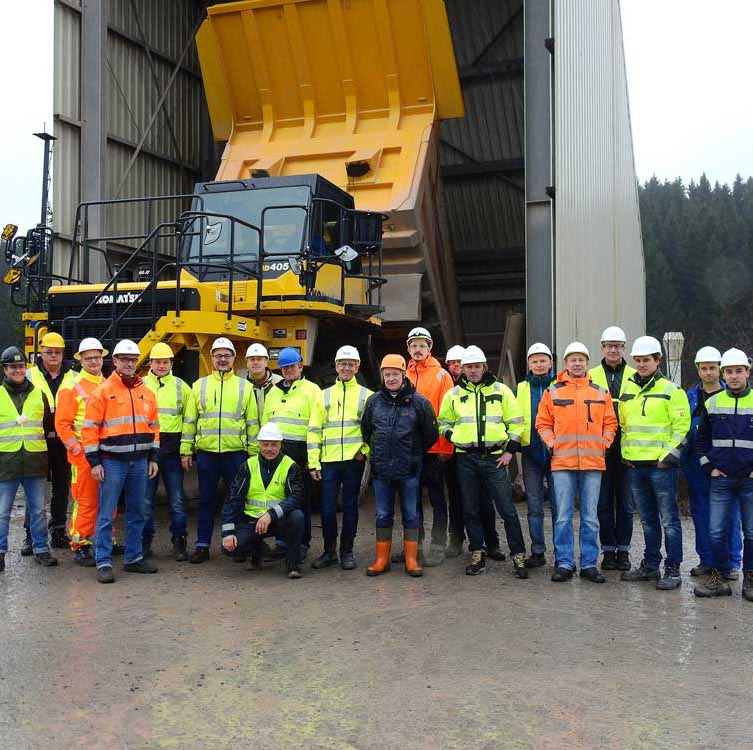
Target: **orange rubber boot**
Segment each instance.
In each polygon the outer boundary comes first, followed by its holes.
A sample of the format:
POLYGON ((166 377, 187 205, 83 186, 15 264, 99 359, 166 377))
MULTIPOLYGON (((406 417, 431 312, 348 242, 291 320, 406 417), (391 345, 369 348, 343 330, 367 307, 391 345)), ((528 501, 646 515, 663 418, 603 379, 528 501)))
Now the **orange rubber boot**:
POLYGON ((377 576, 382 574, 390 569, 390 555, 392 540, 392 528, 376 528, 376 561, 366 569, 367 576, 377 576))
POLYGON ((417 560, 418 546, 418 541, 410 541, 406 539, 404 542, 405 558, 405 572, 412 577, 421 577, 423 574, 423 569, 419 564, 417 560))

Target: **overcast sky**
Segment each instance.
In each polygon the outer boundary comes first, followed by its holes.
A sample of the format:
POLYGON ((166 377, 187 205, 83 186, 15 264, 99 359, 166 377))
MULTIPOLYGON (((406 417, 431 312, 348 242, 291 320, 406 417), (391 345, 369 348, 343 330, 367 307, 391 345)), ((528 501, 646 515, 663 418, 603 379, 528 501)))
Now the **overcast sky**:
MULTIPOLYGON (((750 94, 749 36, 753 27, 753 0, 622 0, 623 23, 637 173, 641 182, 651 177, 697 179, 704 170, 712 181, 731 182, 738 171, 746 177, 753 175, 753 98, 750 94)), ((27 229, 38 221, 40 209, 42 142, 30 135, 46 126, 52 130, 52 26, 53 0, 0 1, 0 26, 4 31, 0 52, 3 106, 0 121, 0 226, 9 221, 27 229)))

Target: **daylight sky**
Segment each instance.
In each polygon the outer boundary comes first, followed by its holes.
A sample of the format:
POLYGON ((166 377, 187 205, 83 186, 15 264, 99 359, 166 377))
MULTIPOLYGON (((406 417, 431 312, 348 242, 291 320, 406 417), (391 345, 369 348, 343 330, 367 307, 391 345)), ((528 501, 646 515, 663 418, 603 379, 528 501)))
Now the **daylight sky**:
MULTIPOLYGON (((731 182, 738 171, 746 177, 753 174, 753 99, 750 95, 749 35, 753 25, 753 0, 622 0, 623 26, 637 172, 641 182, 655 174, 662 179, 680 176, 687 182, 705 172, 712 181, 731 182)), ((11 221, 26 229, 39 219, 42 159, 41 142, 30 135, 46 126, 52 132, 52 28, 53 0, 0 1, 0 28, 4 30, 0 53, 3 107, 0 119, 0 226, 11 221)))

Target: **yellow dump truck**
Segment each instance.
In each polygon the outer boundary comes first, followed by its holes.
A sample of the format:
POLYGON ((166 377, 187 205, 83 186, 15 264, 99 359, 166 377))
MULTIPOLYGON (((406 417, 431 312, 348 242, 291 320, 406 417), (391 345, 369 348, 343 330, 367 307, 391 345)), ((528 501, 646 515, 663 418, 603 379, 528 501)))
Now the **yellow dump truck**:
POLYGON ((433 321, 449 342, 461 339, 451 248, 445 223, 438 157, 439 121, 465 114, 445 8, 442 0, 248 0, 211 6, 195 40, 215 139, 226 143, 215 181, 197 184, 193 195, 148 197, 80 204, 68 273, 59 284, 40 288, 41 305, 26 312, 27 347, 31 352, 46 329, 59 331, 70 344, 93 334, 108 344, 120 337, 134 338, 145 358, 153 344, 163 340, 175 351, 178 370, 194 376, 208 371, 211 339, 227 335, 243 348, 254 340, 267 345, 273 361, 281 346, 299 347, 306 365, 331 360, 336 345, 347 341, 371 349, 369 337, 384 324, 407 327, 428 315, 421 299, 431 300, 433 321), (116 248, 124 262, 113 266, 116 248))

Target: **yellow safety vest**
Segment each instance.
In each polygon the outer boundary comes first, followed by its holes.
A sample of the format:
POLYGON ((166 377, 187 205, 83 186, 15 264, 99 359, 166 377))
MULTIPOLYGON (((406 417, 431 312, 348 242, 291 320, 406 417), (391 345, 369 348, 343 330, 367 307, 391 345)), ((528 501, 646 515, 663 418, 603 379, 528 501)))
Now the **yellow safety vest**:
POLYGON ((262 478, 259 455, 252 457, 247 462, 250 477, 244 509, 244 513, 253 518, 259 518, 271 508, 286 499, 285 485, 289 470, 295 463, 290 457, 283 455, 281 460, 267 486, 265 488, 262 478))
POLYGON ((321 394, 321 389, 313 383, 303 377, 293 382, 287 393, 275 384, 266 395, 262 424, 272 421, 279 426, 285 440, 306 443, 308 428, 312 410, 317 399, 321 394))
POLYGON ((20 415, 10 395, 5 387, 0 386, 0 452, 17 452, 23 449, 30 452, 47 452, 47 445, 44 430, 44 399, 46 398, 41 389, 34 387, 27 395, 20 415))
MULTIPOLYGON (((521 434, 521 445, 525 447, 530 445, 531 439, 531 431, 534 419, 531 410, 531 391, 529 381, 525 380, 517 384, 516 394, 516 398, 518 405, 523 417, 523 430, 521 434)), ((550 385, 557 381, 552 379, 550 385)))
POLYGON ((151 370, 144 379, 145 385, 157 396, 158 411, 160 426, 160 432, 171 433, 183 433, 183 418, 190 395, 190 389, 184 381, 170 373, 159 379, 151 370))
MULTIPOLYGON (((36 388, 41 390, 47 398, 50 406, 50 410, 54 413, 57 401, 53 396, 47 380, 39 367, 35 365, 27 368, 27 378, 36 388)), ((57 391, 64 386, 75 381, 79 374, 77 371, 69 370, 64 373, 57 391)))

